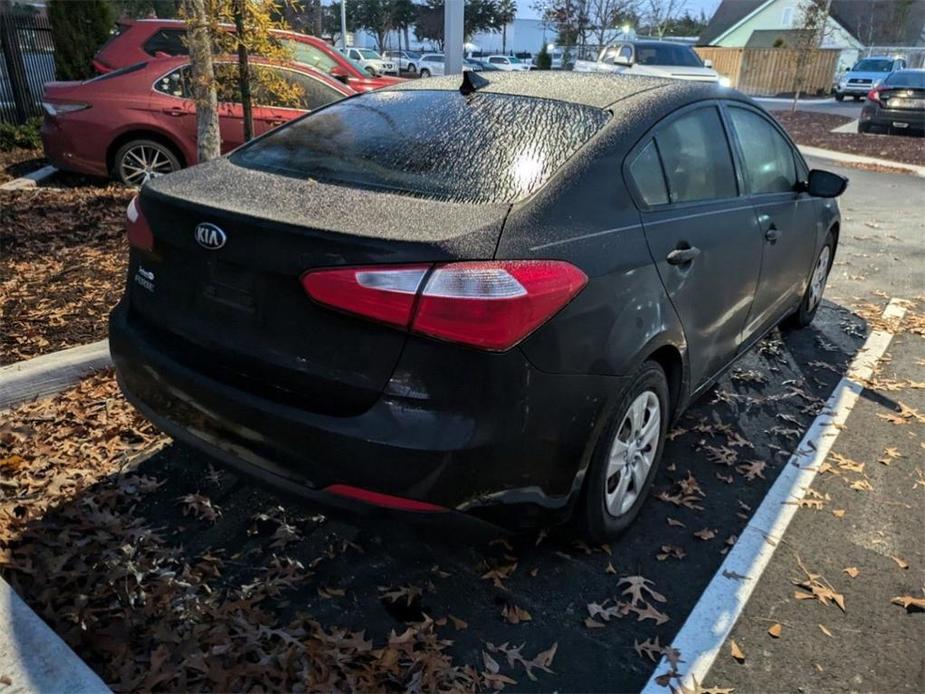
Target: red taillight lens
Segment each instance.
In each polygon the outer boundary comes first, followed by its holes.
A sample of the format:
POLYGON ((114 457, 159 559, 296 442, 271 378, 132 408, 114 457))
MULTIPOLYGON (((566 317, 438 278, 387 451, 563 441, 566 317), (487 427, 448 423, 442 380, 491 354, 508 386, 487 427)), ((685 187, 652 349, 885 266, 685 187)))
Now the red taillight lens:
POLYGON ((513 346, 550 318, 575 296, 587 283, 587 276, 569 263, 558 261, 493 261, 456 263, 439 266, 431 274, 423 291, 412 325, 412 331, 439 338, 491 350, 506 350, 513 346))
POLYGON ((153 250, 154 240, 153 234, 141 210, 138 196, 136 195, 131 201, 127 209, 126 229, 128 241, 131 246, 141 250, 149 251, 153 250))
POLYGON ((416 298, 421 282, 431 266, 427 264, 414 265, 376 266, 320 270, 307 273, 302 277, 303 288, 314 300, 331 307, 358 314, 386 323, 405 328, 409 327, 416 298))
POLYGON ((301 280, 306 292, 320 303, 433 337, 489 350, 502 351, 513 347, 567 304, 587 284, 587 277, 581 270, 564 261, 478 261, 437 265, 431 273, 431 265, 380 266, 322 270, 307 273, 301 280))
POLYGON ((881 103, 878 89, 875 88, 869 91, 866 98, 870 101, 877 103, 881 103))

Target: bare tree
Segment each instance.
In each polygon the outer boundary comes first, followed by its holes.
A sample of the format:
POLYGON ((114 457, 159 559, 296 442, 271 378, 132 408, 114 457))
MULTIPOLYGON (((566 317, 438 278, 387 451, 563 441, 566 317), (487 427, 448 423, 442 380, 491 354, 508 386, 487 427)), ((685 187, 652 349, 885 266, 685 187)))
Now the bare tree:
POLYGON ((670 23, 684 8, 688 0, 644 0, 643 7, 643 13, 646 21, 651 31, 655 33, 660 39, 664 36, 670 23))
POLYGON ((213 65, 211 39, 211 24, 206 6, 206 0, 184 0, 184 11, 188 24, 187 40, 192 71, 193 93, 197 114, 197 152, 199 161, 203 162, 220 157, 220 135, 215 75, 213 65))
POLYGON ((792 112, 796 111, 799 99, 806 82, 805 73, 811 59, 815 56, 823 44, 828 30, 828 21, 832 0, 803 0, 800 7, 800 17, 795 48, 797 50, 794 68, 793 87, 794 95, 791 107, 792 112))
POLYGON ((638 10, 638 0, 588 0, 588 16, 591 32, 597 40, 598 45, 602 47, 608 43, 615 30, 629 18, 635 16, 638 10))

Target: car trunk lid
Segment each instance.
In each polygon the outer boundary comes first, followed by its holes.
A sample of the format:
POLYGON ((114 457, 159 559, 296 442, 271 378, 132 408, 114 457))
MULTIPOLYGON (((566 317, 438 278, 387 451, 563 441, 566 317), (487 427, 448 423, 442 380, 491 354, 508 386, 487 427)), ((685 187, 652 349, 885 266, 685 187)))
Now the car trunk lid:
POLYGON ((493 257, 508 204, 460 204, 349 188, 244 169, 223 159, 150 182, 141 192, 141 207, 155 238, 153 253, 133 249, 130 267, 130 319, 156 344, 193 369, 263 397, 332 415, 351 415, 367 409, 383 390, 403 349, 406 336, 401 330, 348 316, 312 303, 298 280, 309 269, 354 265, 433 262, 493 257), (205 234, 195 230, 204 223, 205 234))

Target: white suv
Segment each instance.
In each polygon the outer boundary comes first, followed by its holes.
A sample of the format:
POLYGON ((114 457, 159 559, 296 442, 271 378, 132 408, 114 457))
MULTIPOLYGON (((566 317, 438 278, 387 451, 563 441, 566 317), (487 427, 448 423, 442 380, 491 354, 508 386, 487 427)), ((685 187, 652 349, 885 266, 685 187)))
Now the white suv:
POLYGON ((392 50, 383 52, 383 57, 390 60, 396 64, 399 70, 405 72, 416 73, 420 62, 421 54, 414 51, 392 50))
POLYGON ((373 75, 386 74, 398 75, 398 66, 392 61, 383 59, 375 50, 363 48, 349 47, 338 50, 353 61, 359 64, 368 72, 373 75))
POLYGON ((513 56, 497 55, 493 55, 482 59, 483 62, 487 62, 502 71, 526 71, 530 70, 530 65, 513 56))
MULTIPOLYGON (((444 54, 431 53, 421 55, 419 67, 419 77, 424 78, 432 76, 445 76, 445 59, 444 54)), ((467 65, 464 60, 462 68, 463 72, 471 71, 472 67, 467 65)))

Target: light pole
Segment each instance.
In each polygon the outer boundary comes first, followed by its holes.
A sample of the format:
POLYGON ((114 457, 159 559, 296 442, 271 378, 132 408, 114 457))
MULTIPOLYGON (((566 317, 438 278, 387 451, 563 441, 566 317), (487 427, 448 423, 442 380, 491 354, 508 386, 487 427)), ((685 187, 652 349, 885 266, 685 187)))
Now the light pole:
POLYGON ((345 50, 347 45, 346 40, 347 31, 346 14, 346 0, 341 0, 340 5, 340 13, 341 35, 341 47, 345 50))
POLYGON ((445 71, 446 75, 462 73, 462 65, 464 45, 464 0, 445 0, 444 15, 444 49, 445 71))

